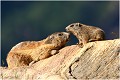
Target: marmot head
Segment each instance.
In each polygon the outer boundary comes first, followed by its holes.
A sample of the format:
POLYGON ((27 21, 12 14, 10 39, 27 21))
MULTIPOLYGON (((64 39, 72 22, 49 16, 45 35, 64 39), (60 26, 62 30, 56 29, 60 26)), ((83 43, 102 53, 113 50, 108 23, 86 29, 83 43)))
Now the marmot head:
POLYGON ((77 31, 79 29, 84 25, 80 23, 73 23, 69 25, 65 28, 67 30, 65 31, 72 32, 77 31))
POLYGON ((45 43, 48 44, 55 44, 57 46, 55 47, 59 47, 57 48, 65 46, 66 42, 68 41, 70 37, 70 33, 64 32, 58 32, 54 33, 48 36, 46 39, 45 43))

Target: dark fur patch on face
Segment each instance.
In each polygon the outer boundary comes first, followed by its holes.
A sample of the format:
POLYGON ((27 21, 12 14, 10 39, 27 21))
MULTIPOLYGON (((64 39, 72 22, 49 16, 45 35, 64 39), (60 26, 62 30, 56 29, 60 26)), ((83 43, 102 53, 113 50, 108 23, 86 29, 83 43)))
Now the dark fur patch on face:
POLYGON ((73 24, 69 26, 71 27, 75 26, 73 25, 73 24))

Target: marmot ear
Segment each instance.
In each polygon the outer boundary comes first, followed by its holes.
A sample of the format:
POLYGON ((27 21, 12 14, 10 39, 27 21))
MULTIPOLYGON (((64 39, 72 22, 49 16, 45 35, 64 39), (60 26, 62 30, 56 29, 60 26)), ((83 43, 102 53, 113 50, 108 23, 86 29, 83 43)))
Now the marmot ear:
POLYGON ((79 27, 83 26, 81 25, 83 24, 79 23, 79 27))
POLYGON ((51 42, 50 38, 49 40, 48 38, 45 42, 45 44, 50 44, 51 42))
POLYGON ((45 42, 45 44, 50 44, 52 40, 51 41, 50 37, 48 37, 45 42))
POLYGON ((54 39, 54 36, 50 36, 46 39, 45 43, 47 44, 51 44, 53 39, 54 39))

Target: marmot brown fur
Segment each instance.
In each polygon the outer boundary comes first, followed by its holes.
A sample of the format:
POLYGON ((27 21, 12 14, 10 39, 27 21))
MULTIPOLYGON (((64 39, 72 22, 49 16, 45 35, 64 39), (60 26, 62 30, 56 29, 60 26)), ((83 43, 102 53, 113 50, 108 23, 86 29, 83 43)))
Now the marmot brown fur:
POLYGON ((92 41, 96 41, 103 40, 105 39, 105 35, 103 30, 97 27, 87 25, 79 23, 73 23, 69 25, 66 27, 66 29, 67 31, 72 33, 76 36, 79 41, 79 45, 82 47, 87 43, 92 41))
POLYGON ((8 68, 10 68, 22 66, 28 66, 30 62, 31 63, 33 61, 38 61, 42 59, 44 59, 50 57, 50 56, 55 54, 57 51, 58 50, 65 46, 65 45, 69 38, 70 34, 66 32, 57 32, 55 33, 54 33, 49 36, 45 39, 40 41, 27 41, 19 43, 11 49, 9 53, 8 54, 7 58, 8 68))

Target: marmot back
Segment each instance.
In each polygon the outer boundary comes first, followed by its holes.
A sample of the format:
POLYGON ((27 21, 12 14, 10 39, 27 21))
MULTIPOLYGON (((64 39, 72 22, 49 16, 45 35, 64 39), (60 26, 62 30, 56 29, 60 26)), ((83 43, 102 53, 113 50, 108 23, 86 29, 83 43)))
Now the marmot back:
POLYGON ((28 66, 30 62, 31 63, 33 61, 39 61, 39 60, 47 58, 51 56, 52 55, 56 54, 58 51, 60 49, 65 46, 66 42, 69 40, 70 34, 66 32, 57 32, 55 33, 54 33, 49 36, 45 39, 40 41, 27 41, 19 43, 11 49, 9 53, 8 54, 7 59, 8 67, 10 68, 22 66, 28 66))
POLYGON ((87 25, 79 23, 74 23, 69 25, 66 27, 66 29, 67 31, 72 33, 76 36, 79 41, 79 43, 82 47, 87 43, 92 41, 96 41, 103 40, 105 39, 105 35, 103 30, 97 27, 87 25))

